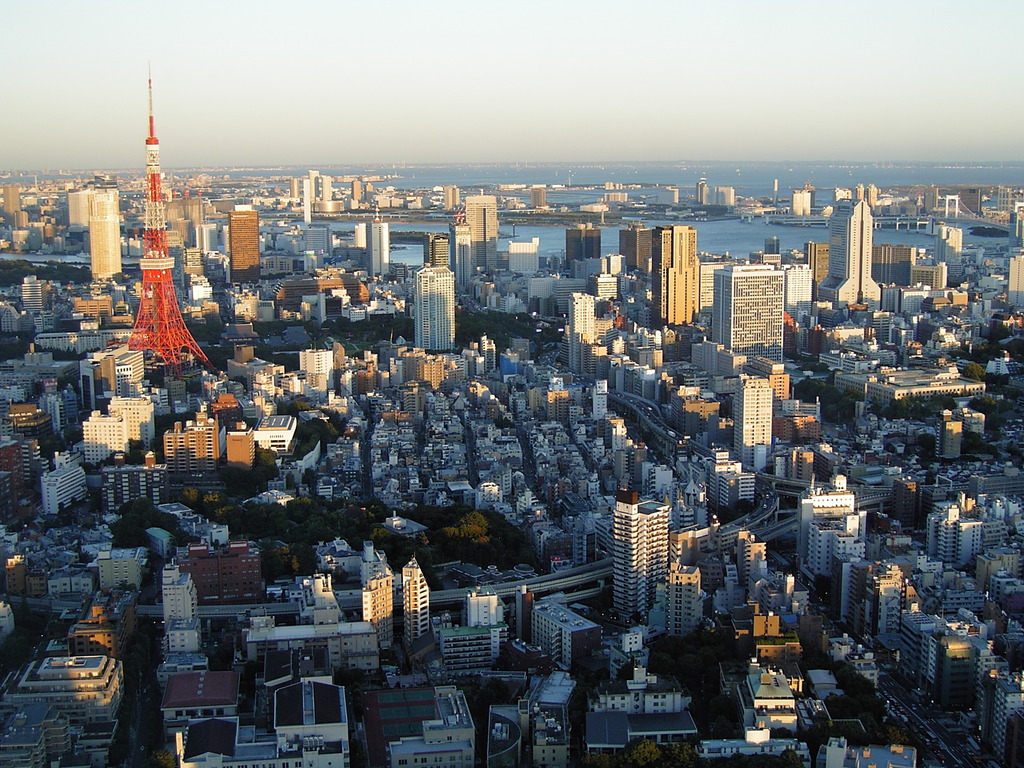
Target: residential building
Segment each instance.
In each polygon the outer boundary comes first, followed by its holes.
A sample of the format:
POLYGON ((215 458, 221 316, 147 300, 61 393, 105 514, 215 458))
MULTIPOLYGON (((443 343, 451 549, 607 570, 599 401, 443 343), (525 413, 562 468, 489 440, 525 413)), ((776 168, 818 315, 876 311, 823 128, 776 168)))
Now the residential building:
POLYGON ((124 694, 123 672, 120 660, 107 656, 94 655, 77 657, 50 656, 30 662, 4 697, 5 705, 17 707, 32 703, 45 703, 66 717, 72 726, 115 720, 124 694))
POLYGON ((404 637, 406 649, 411 648, 412 644, 416 639, 430 631, 430 590, 425 578, 414 556, 402 569, 402 588, 404 637))
POLYGON ((734 436, 733 445, 735 454, 739 456, 744 469, 760 471, 766 466, 772 439, 772 422, 774 393, 768 380, 761 378, 749 378, 744 381, 741 390, 733 397, 734 436))
POLYGON ((469 229, 469 252, 471 259, 470 271, 477 269, 486 272, 494 272, 498 266, 497 246, 498 230, 497 201, 495 197, 487 195, 466 196, 463 200, 465 211, 465 224, 469 229))
POLYGON ((184 557, 179 557, 178 564, 181 572, 189 574, 193 580, 200 605, 223 603, 261 603, 264 598, 264 586, 259 553, 251 548, 248 541, 230 541, 224 548, 214 547, 204 544, 190 544, 184 557))
POLYGON ((89 196, 89 238, 91 270, 93 279, 106 279, 120 274, 122 270, 121 261, 122 254, 121 245, 119 198, 117 188, 113 187, 92 190, 89 196))
POLYGON ((145 547, 135 548, 115 548, 98 552, 96 558, 99 582, 100 590, 110 590, 121 587, 141 588, 143 575, 148 559, 148 553, 145 547))
POLYGON ((216 420, 198 415, 196 421, 187 421, 183 426, 181 422, 175 422, 174 427, 163 434, 164 453, 169 473, 173 475, 191 475, 215 472, 221 456, 221 448, 220 431, 216 420))
POLYGON ((54 467, 52 471, 43 473, 41 480, 42 507, 45 514, 53 516, 77 502, 85 499, 88 495, 85 470, 66 453, 57 453, 54 457, 54 467))
POLYGON ((152 452, 148 452, 142 465, 123 465, 123 456, 115 455, 115 465, 103 467, 100 471, 101 483, 102 509, 108 513, 117 512, 123 505, 136 499, 148 498, 155 506, 169 502, 169 485, 167 464, 156 464, 156 455, 152 452))
POLYGON ((128 448, 128 426, 123 415, 105 415, 98 411, 93 411, 90 417, 82 423, 83 439, 82 443, 83 453, 86 462, 93 465, 98 465, 117 452, 125 452, 128 448))
POLYGON ((614 563, 613 586, 613 605, 620 614, 627 616, 638 614, 645 616, 653 605, 657 583, 666 577, 668 569, 668 543, 669 507, 654 501, 640 501, 638 492, 620 489, 616 494, 616 505, 613 513, 612 550, 614 563))
POLYGON ((250 618, 250 626, 243 632, 247 660, 262 663, 269 651, 297 650, 306 655, 316 652, 324 654, 332 669, 345 669, 375 671, 380 667, 379 649, 376 630, 366 621, 276 626, 273 616, 258 616, 250 618))
POLYGON ((566 669, 571 668, 574 662, 589 655, 599 647, 601 638, 601 631, 599 626, 562 605, 546 598, 534 603, 530 612, 531 632, 531 642, 549 655, 554 663, 562 665, 566 669))
POLYGON ((666 584, 666 631, 669 635, 686 636, 700 628, 703 620, 703 594, 701 590, 700 571, 698 567, 685 565, 678 559, 670 563, 666 584))
POLYGON ((364 542, 360 568, 362 588, 362 619, 372 625, 377 633, 380 649, 390 649, 394 639, 394 605, 395 599, 394 576, 383 552, 376 551, 372 542, 364 542))
POLYGON ((413 314, 416 346, 425 350, 438 351, 446 351, 454 348, 455 340, 455 276, 446 266, 425 266, 416 272, 414 278, 414 297, 413 314))

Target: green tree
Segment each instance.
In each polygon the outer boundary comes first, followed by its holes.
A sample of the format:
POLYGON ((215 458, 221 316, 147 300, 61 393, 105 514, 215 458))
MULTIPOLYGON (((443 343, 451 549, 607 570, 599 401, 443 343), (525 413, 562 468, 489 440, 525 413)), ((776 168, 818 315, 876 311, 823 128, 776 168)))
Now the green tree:
POLYGON ((964 367, 963 372, 964 377, 970 379, 977 381, 984 381, 986 374, 984 367, 977 363, 971 362, 964 367))
POLYGON ((164 750, 160 750, 150 754, 143 763, 143 768, 176 768, 177 763, 175 757, 171 752, 164 750))
POLYGON ((649 768, 659 763, 662 757, 661 752, 657 744, 649 739, 633 739, 625 748, 621 764, 621 768, 649 768))

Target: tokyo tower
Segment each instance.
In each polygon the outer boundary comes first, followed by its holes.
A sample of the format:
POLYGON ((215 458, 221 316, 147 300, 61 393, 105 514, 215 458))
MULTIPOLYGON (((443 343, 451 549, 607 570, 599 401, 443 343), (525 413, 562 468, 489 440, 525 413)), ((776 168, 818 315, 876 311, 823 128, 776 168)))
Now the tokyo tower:
POLYGON ((189 357, 210 367, 210 363, 184 323, 172 279, 174 260, 168 252, 165 209, 159 157, 159 141, 155 134, 152 93, 152 83, 149 79, 149 132, 146 142, 146 196, 144 210, 144 253, 140 263, 142 270, 142 290, 136 321, 128 343, 130 349, 150 352, 155 360, 163 365, 165 372, 176 378, 180 377, 183 364, 189 357))

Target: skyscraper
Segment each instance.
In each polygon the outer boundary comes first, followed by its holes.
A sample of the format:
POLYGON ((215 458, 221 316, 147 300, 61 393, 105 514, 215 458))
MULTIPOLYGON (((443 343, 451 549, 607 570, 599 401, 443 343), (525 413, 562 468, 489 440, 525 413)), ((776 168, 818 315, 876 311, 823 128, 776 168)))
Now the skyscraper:
POLYGON ((434 267, 443 267, 450 268, 450 252, 449 235, 446 233, 428 233, 424 246, 424 265, 434 267))
POLYGON ((429 601, 430 591, 425 578, 414 556, 402 570, 404 625, 404 637, 407 650, 416 639, 430 631, 430 622, 429 601))
POLYGON ((495 196, 483 195, 465 197, 465 221, 469 228, 471 240, 472 266, 487 272, 497 271, 498 260, 497 251, 498 229, 497 202, 495 196))
POLYGON ((881 285, 886 284, 894 284, 904 286, 910 285, 911 270, 917 259, 917 248, 913 246, 896 244, 881 244, 872 246, 872 278, 881 285))
POLYGON ((374 219, 367 227, 367 241, 366 243, 371 277, 382 277, 390 272, 390 243, 389 224, 382 221, 378 208, 375 214, 374 219))
POLYGON ((1024 307, 1024 254, 1019 254, 1009 259, 1008 303, 1015 308, 1020 308, 1024 307))
POLYGON ((761 378, 750 378, 745 381, 741 390, 733 397, 734 441, 734 451, 745 469, 760 471, 766 466, 772 437, 773 391, 769 382, 761 378))
POLYGON ((828 275, 829 267, 829 243, 806 242, 804 246, 804 252, 812 273, 812 300, 818 300, 818 288, 828 275))
POLYGON ((873 227, 873 218, 867 202, 863 200, 851 201, 844 200, 837 202, 829 222, 830 238, 829 273, 819 288, 819 296, 821 300, 850 305, 857 304, 878 304, 882 295, 879 286, 871 277, 871 262, 873 227))
POLYGON ((793 318, 799 317, 800 313, 810 313, 811 309, 813 291, 811 270, 809 266, 804 264, 787 264, 782 266, 783 278, 783 310, 793 318))
POLYGON ((583 373, 583 346, 595 342, 595 296, 579 292, 571 294, 570 300, 570 309, 567 327, 569 363, 569 369, 574 373, 583 373))
POLYGON ((782 271, 768 265, 730 264, 714 273, 715 290, 712 312, 712 340, 739 354, 764 357, 781 362, 783 354, 783 300, 784 276, 782 271))
POLYGON ((567 265, 577 261, 593 258, 599 258, 601 254, 601 229, 594 228, 591 223, 577 225, 565 231, 565 260, 567 265))
POLYGON ((229 234, 230 270, 231 283, 257 282, 260 278, 260 262, 259 213, 248 206, 236 206, 235 210, 228 212, 229 234))
POLYGON ((631 270, 637 269, 649 273, 651 269, 652 241, 653 231, 640 223, 631 223, 627 229, 619 230, 619 252, 624 258, 626 269, 631 270))
POLYGON ((455 281, 453 273, 446 267, 425 266, 415 273, 414 282, 414 305, 415 345, 428 350, 450 350, 454 348, 455 330, 455 281))
POLYGON ((652 241, 652 312, 657 323, 664 325, 690 324, 699 307, 699 264, 697 256, 697 230, 687 226, 661 226, 654 229, 652 241))
POLYGON ((4 198, 3 209, 5 220, 10 224, 14 223, 16 213, 21 210, 21 202, 20 197, 21 189, 19 185, 15 184, 6 184, 2 189, 4 198))
POLYGON ((962 251, 963 233, 962 229, 941 224, 936 227, 935 240, 935 259, 939 262, 954 262, 958 261, 962 251))
POLYGON ((620 614, 627 616, 638 614, 644 617, 653 605, 658 582, 665 578, 668 568, 668 547, 669 507, 654 501, 640 501, 638 492, 620 489, 616 495, 616 504, 613 516, 613 605, 620 614))
POLYGON ((394 602, 394 575, 389 566, 383 552, 376 551, 372 542, 364 542, 360 571, 362 590, 362 619, 372 624, 377 632, 380 648, 390 648, 394 638, 393 622, 394 602))
POLYGON ((122 272, 121 255, 120 216, 119 212, 118 191, 114 189, 94 189, 90 198, 89 235, 92 277, 96 279, 109 278, 122 272))
POLYGON ((469 225, 465 223, 462 217, 458 217, 456 222, 449 226, 449 264, 455 275, 456 286, 460 289, 464 289, 470 282, 475 271, 472 235, 469 225))
POLYGON ((445 210, 450 211, 456 210, 460 205, 460 189, 456 186, 443 186, 443 202, 445 210))

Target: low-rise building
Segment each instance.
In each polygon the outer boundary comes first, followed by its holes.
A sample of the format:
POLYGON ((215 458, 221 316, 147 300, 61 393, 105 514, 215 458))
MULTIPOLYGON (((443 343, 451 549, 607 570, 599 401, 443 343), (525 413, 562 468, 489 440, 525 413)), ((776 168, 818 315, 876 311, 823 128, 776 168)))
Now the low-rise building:
POLYGON ((123 693, 123 673, 120 660, 106 656, 78 656, 74 657, 48 657, 28 663, 16 682, 4 695, 5 703, 15 707, 36 702, 48 704, 67 717, 72 726, 83 725, 87 723, 116 720, 123 693))
POLYGON ((379 650, 376 631, 370 623, 365 621, 291 626, 276 626, 273 617, 253 617, 245 634, 246 659, 261 662, 269 650, 321 650, 326 653, 332 668, 375 670, 379 668, 379 650))

